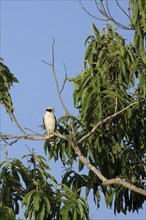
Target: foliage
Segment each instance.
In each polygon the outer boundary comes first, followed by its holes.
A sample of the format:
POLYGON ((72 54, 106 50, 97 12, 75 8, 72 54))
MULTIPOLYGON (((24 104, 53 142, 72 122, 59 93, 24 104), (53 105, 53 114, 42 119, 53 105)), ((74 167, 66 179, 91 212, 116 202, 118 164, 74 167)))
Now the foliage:
MULTIPOLYGON (((70 80, 74 82, 74 105, 79 111, 80 115, 80 119, 84 124, 82 132, 82 136, 89 131, 99 122, 121 110, 134 101, 140 102, 137 105, 130 108, 115 117, 111 117, 106 123, 101 124, 92 136, 91 136, 83 143, 80 146, 85 157, 89 158, 90 164, 95 164, 102 174, 108 178, 113 178, 117 176, 123 179, 136 181, 137 180, 145 178, 144 161, 144 156, 146 148, 146 139, 145 135, 146 129, 146 110, 145 93, 146 72, 145 65, 139 54, 137 54, 134 44, 125 45, 125 41, 114 29, 112 25, 107 25, 107 33, 105 30, 99 31, 93 23, 94 36, 89 36, 85 42, 88 46, 85 53, 84 62, 85 69, 74 79, 70 80)), ((106 200, 107 206, 111 207, 111 203, 115 200, 114 205, 115 212, 124 212, 138 210, 142 205, 145 199, 134 193, 130 193, 126 188, 113 186, 102 190, 106 200)), ((140 183, 136 183, 137 186, 144 188, 144 184, 140 183)), ((96 184, 98 181, 96 178, 96 184)))
POLYGON ((69 187, 64 184, 58 184, 54 177, 48 173, 50 169, 46 162, 45 158, 39 155, 35 155, 33 151, 31 154, 25 155, 24 154, 23 158, 27 158, 28 166, 26 166, 19 160, 14 158, 13 160, 7 159, 0 164, 1 169, 0 180, 1 187, 0 198, 1 204, 0 211, 6 219, 6 215, 11 217, 10 219, 14 218, 14 214, 18 214, 21 208, 20 205, 20 200, 25 208, 25 218, 33 219, 32 218, 41 220, 46 219, 54 219, 63 220, 64 218, 73 220, 78 219, 89 219, 89 212, 88 205, 85 199, 80 195, 80 191, 72 191, 69 187), (4 215, 4 210, 8 210, 4 215))
POLYGON ((146 41, 146 12, 146 6, 145 1, 141 0, 135 1, 136 0, 131 0, 131 2, 133 5, 132 15, 132 19, 131 26, 135 29, 134 40, 136 52, 140 57, 143 63, 146 65, 146 56, 145 45, 144 41, 146 41))
POLYGON ((2 103, 6 108, 7 109, 11 112, 13 112, 14 109, 10 93, 9 92, 10 88, 13 84, 14 83, 18 83, 18 81, 16 77, 14 77, 14 76, 10 71, 8 67, 3 63, 3 59, 1 57, 0 60, 0 103, 2 103))

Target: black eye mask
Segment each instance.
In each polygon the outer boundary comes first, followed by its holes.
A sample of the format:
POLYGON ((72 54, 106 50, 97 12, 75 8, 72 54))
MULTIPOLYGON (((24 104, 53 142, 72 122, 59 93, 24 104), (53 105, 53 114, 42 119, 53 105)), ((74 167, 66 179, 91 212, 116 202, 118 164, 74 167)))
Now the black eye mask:
POLYGON ((46 111, 51 112, 52 112, 52 109, 46 109, 46 111))

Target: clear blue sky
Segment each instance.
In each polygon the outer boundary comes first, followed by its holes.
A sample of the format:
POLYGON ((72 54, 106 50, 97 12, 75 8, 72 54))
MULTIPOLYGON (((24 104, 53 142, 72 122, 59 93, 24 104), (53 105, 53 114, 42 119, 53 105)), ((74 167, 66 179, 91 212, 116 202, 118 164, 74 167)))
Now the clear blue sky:
MULTIPOLYGON (((20 83, 15 85, 11 90, 15 110, 15 114, 22 127, 26 127, 42 133, 38 125, 42 124, 42 119, 46 106, 55 106, 57 119, 64 114, 56 93, 54 79, 50 68, 40 60, 45 60, 51 63, 51 51, 52 37, 54 37, 56 42, 55 47, 55 66, 60 86, 61 86, 64 79, 64 75, 63 60, 65 63, 69 77, 75 77, 83 68, 83 58, 85 50, 84 42, 87 36, 92 34, 91 24, 94 22, 100 30, 106 25, 90 17, 83 11, 78 1, 41 1, 1 0, 1 55, 10 69, 18 79, 20 83)), ((114 215, 113 210, 106 209, 104 199, 102 199, 101 206, 98 210, 89 196, 89 204, 91 208, 91 217, 94 219, 141 219, 145 219, 145 208, 139 211, 139 215, 135 213, 130 213, 126 215, 120 214, 114 215)), ((44 155, 43 148, 43 141, 38 142, 28 141, 21 141, 8 149, 10 157, 16 157, 20 159, 23 155, 28 153, 28 146, 31 150, 33 147, 38 154, 44 155)), ((1 132, 5 132, 15 134, 20 134, 15 125, 11 122, 4 109, 1 107, 1 132)), ((72 97, 73 85, 68 83, 63 93, 64 100, 72 115, 78 112, 74 109, 72 97)), ((126 25, 128 22, 123 14, 119 12, 114 3, 116 1, 111 1, 111 8, 113 15, 126 25)), ((61 164, 50 161, 49 164, 52 169, 52 175, 61 177, 61 164)), ((82 1, 86 7, 93 13, 97 15, 94 3, 90 1, 82 1)), ((119 30, 129 42, 132 38, 132 32, 128 32, 119 30)), ((122 0, 121 3, 124 7, 127 7, 127 0, 122 0)), ((6 149, 1 150, 1 160, 4 160, 4 153, 6 149)))

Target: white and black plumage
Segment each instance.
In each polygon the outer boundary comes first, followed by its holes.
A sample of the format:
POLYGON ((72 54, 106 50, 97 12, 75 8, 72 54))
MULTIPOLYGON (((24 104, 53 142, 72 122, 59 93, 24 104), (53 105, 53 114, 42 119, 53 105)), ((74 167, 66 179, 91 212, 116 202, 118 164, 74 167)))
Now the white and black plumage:
MULTIPOLYGON (((47 107, 46 110, 46 112, 45 112, 43 120, 44 126, 46 130, 49 137, 52 137, 54 134, 56 127, 56 118, 54 114, 55 110, 53 107, 47 107)), ((54 141, 53 139, 49 139, 49 142, 51 146, 54 146, 54 141)))

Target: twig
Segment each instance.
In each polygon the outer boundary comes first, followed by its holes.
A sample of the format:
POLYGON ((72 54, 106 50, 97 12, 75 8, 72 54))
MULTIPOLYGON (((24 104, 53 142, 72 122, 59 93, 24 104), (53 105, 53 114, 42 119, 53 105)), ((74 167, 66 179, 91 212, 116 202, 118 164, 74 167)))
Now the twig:
POLYGON ((80 0, 79 2, 83 10, 91 17, 97 20, 104 21, 106 21, 106 19, 97 18, 97 17, 93 15, 87 10, 86 9, 81 2, 80 0))
POLYGON ((41 61, 48 65, 52 67, 52 70, 54 77, 56 85, 56 87, 59 99, 64 110, 67 116, 70 116, 70 114, 62 99, 59 87, 58 80, 56 75, 55 66, 55 61, 54 56, 55 52, 54 54, 55 39, 53 37, 52 50, 52 63, 51 64, 43 60, 41 61))
MULTIPOLYGON (((106 14, 106 17, 111 21, 121 28, 128 30, 130 30, 132 29, 120 23, 113 18, 110 12, 109 5, 108 4, 108 0, 106 0, 106 5, 108 14, 106 14)), ((103 4, 103 3, 102 2, 102 4, 103 4)), ((102 13, 102 12, 101 11, 101 13, 102 13)))
MULTIPOLYGON (((29 128, 25 128, 25 129, 30 131, 34 133, 36 135, 40 135, 40 134, 36 132, 29 128)), ((43 135, 42 134, 42 136, 43 136, 43 135)))
POLYGON ((118 98, 116 96, 115 103, 115 109, 114 113, 116 113, 118 108, 118 98))
POLYGON ((131 22, 131 18, 121 6, 118 1, 119 0, 116 0, 116 3, 117 5, 121 10, 129 19, 131 22))
MULTIPOLYGON (((83 10, 91 17, 97 20, 98 20, 102 21, 107 22, 108 20, 113 22, 114 23, 119 27, 126 30, 132 30, 132 28, 130 28, 120 23, 113 18, 110 12, 109 7, 107 0, 106 1, 106 9, 103 3, 101 1, 100 3, 95 0, 95 4, 97 9, 102 15, 102 16, 106 18, 104 19, 100 18, 93 15, 84 7, 81 1, 79 1, 80 4, 83 10)), ((119 4, 118 6, 126 15, 131 20, 129 16, 119 4)))
POLYGON ((52 66, 51 64, 52 68, 52 69, 55 81, 56 85, 56 87, 59 99, 62 105, 62 107, 63 107, 65 112, 68 117, 70 114, 63 101, 59 90, 59 86, 57 76, 56 77, 55 64, 54 56, 55 52, 54 54, 55 39, 53 37, 52 51, 52 66))
POLYGON ((67 72, 66 67, 64 61, 63 63, 65 71, 65 78, 61 89, 59 93, 61 94, 64 89, 67 79, 67 72))

